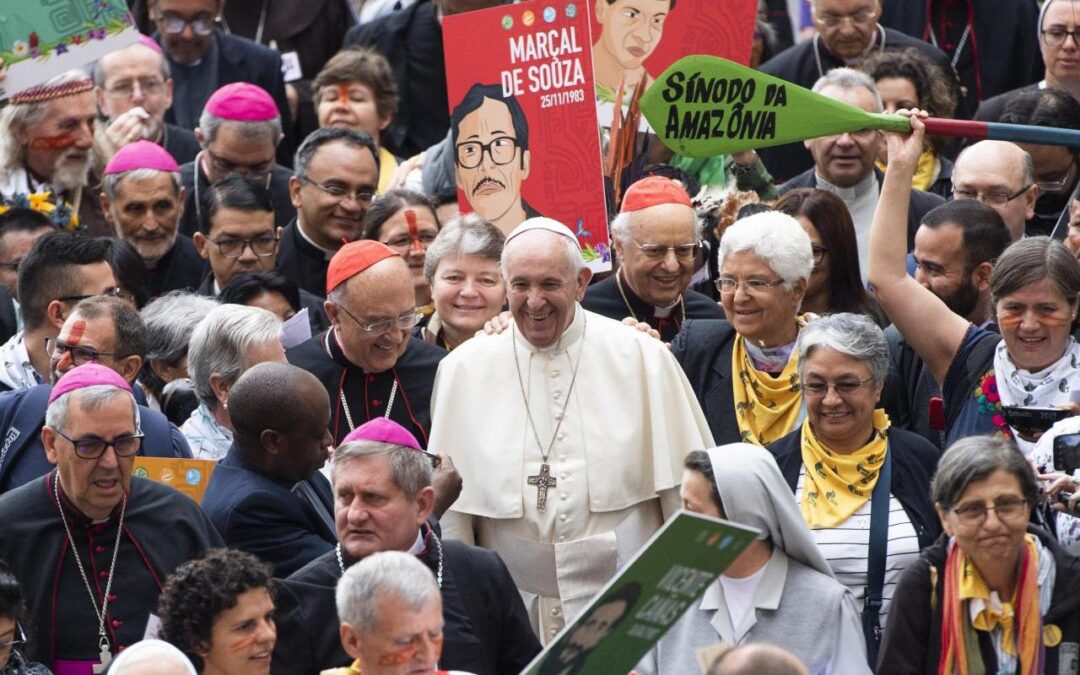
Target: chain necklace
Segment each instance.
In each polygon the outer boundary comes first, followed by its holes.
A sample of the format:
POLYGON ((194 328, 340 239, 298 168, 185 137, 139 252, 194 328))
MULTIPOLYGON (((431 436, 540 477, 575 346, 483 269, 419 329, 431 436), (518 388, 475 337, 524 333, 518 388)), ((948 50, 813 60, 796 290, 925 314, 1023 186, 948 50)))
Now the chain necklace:
POLYGON ((515 365, 522 397, 526 408, 527 418, 532 429, 537 446, 541 453, 542 461, 539 473, 527 477, 527 484, 537 488, 537 510, 542 512, 546 509, 547 489, 557 486, 557 478, 550 476, 550 467, 548 459, 558 434, 568 406, 581 362, 585 343, 585 337, 587 326, 587 315, 582 313, 583 324, 580 347, 577 360, 573 367, 571 381, 566 394, 561 411, 556 418, 556 425, 546 451, 542 443, 536 426, 532 416, 521 370, 516 347, 516 325, 512 328, 514 332, 511 337, 515 365))
MULTIPOLYGON (((434 542, 438 557, 437 562, 436 578, 438 586, 441 590, 443 581, 443 550, 439 538, 432 533, 432 538, 434 542)), ((339 541, 335 548, 336 557, 342 576, 345 572, 342 551, 342 547, 339 541)))
MULTIPOLYGON (((621 279, 621 267, 615 274, 615 281, 621 297, 628 310, 635 321, 640 321, 637 316, 624 290, 621 279)), ((682 322, 685 323, 686 319, 686 308, 684 298, 680 295, 677 301, 681 310, 682 322)), ((678 330, 679 325, 675 326, 678 330)))
POLYGON ((60 473, 56 473, 54 485, 54 496, 67 537, 79 572, 90 597, 93 609, 99 621, 99 635, 100 661, 99 665, 93 667, 93 673, 104 673, 111 660, 110 644, 105 629, 105 623, 111 587, 114 575, 122 532, 127 499, 126 494, 122 500, 117 535, 101 608, 99 612, 94 593, 80 558, 73 535, 66 519, 59 494, 60 473))
MULTIPOLYGON (((356 428, 352 418, 351 411, 345 396, 343 385, 339 389, 339 399, 348 424, 350 432, 356 428)), ((399 385, 398 380, 395 374, 385 413, 383 417, 390 420, 391 410, 396 399, 396 395, 399 385)), ((329 357, 333 358, 330 346, 330 336, 332 331, 328 330, 325 335, 324 340, 324 348, 329 357)))

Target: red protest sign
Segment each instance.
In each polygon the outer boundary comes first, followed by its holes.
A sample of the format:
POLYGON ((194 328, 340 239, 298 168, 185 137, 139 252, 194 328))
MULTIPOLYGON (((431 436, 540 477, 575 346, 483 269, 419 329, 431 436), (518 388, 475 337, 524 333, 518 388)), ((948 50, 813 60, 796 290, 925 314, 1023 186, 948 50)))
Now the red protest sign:
POLYGON ((610 269, 606 208, 590 53, 590 37, 586 5, 580 0, 535 0, 523 3, 445 17, 443 29, 454 158, 461 211, 475 211, 508 233, 526 218, 544 216, 558 220, 577 233, 588 265, 595 270, 610 269))

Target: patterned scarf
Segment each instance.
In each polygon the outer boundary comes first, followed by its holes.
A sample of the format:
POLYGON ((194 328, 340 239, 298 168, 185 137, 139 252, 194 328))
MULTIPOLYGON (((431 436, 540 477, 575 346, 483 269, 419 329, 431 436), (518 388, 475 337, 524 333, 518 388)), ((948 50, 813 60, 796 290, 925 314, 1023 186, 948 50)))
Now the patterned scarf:
MULTIPOLYGON (((920 154, 915 173, 912 180, 912 187, 922 191, 928 191, 936 180, 940 173, 940 164, 936 155, 932 149, 927 148, 920 154)), ((884 172, 887 167, 886 163, 879 160, 875 162, 875 167, 884 172)))
POLYGON ((791 432, 800 416, 802 400, 797 371, 798 352, 794 349, 779 376, 774 378, 768 373, 757 370, 750 357, 745 339, 742 335, 736 335, 732 355, 733 390, 737 420, 742 441, 762 446, 769 444, 791 432))
POLYGON ((1043 634, 1038 583, 1038 550, 1033 535, 1025 535, 1024 549, 1020 556, 1018 581, 1012 601, 1002 603, 990 590, 976 567, 959 546, 951 542, 945 568, 941 655, 938 667, 938 675, 973 675, 984 672, 976 630, 990 632, 1000 627, 1002 634, 1002 649, 1010 655, 1019 656, 1021 675, 1037 675, 1043 672, 1043 634), (966 620, 971 602, 980 602, 983 606, 971 622, 966 620))
POLYGON ((805 484, 800 506, 803 517, 811 529, 833 528, 844 522, 868 501, 876 484, 888 448, 886 432, 890 425, 889 418, 882 409, 876 409, 873 414, 874 435, 868 443, 851 454, 843 455, 833 452, 817 439, 808 419, 803 423, 801 452, 805 470, 805 484))
MULTIPOLYGON (((1036 373, 1018 369, 1009 356, 1004 339, 997 346, 994 357, 994 367, 997 389, 1002 404, 1008 406, 1025 406, 1054 407, 1070 401, 1070 393, 1080 389, 1080 344, 1070 336, 1064 353, 1055 363, 1036 373)), ((1014 429, 1013 437, 1026 456, 1033 451, 1035 445, 1020 438, 1014 429)))

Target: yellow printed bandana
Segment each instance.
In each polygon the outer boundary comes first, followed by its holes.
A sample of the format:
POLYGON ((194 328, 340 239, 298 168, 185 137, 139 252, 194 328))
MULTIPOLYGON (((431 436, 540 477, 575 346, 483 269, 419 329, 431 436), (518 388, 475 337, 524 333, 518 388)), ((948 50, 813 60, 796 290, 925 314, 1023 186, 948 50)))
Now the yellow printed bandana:
POLYGON ((801 434, 801 452, 806 473, 800 507, 804 519, 811 529, 836 527, 848 519, 868 500, 877 481, 887 448, 886 430, 891 426, 888 417, 881 408, 873 412, 873 425, 875 432, 870 442, 851 454, 843 455, 831 451, 816 438, 808 419, 804 421, 801 434))
MULTIPOLYGON (((927 148, 920 154, 917 164, 916 171, 912 180, 912 187, 922 191, 928 191, 935 181, 940 172, 939 166, 935 152, 931 149, 927 148)), ((875 161, 875 167, 884 172, 887 167, 886 163, 879 161, 875 161)))
POLYGON ((800 414, 802 398, 797 371, 798 349, 793 349, 787 364, 779 376, 775 378, 755 368, 745 346, 745 337, 737 335, 734 342, 732 357, 733 390, 737 420, 742 441, 763 446, 778 440, 792 431, 800 414))

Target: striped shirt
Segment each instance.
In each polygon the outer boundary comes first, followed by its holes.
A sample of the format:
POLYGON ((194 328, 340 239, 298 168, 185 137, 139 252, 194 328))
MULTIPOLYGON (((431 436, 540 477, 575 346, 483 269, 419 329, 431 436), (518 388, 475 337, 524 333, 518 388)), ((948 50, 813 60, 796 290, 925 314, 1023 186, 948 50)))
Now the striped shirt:
MULTIPOLYGON (((854 514, 838 527, 812 530, 819 549, 839 581, 851 590, 856 600, 858 610, 862 612, 868 575, 869 537, 871 514, 871 502, 869 498, 854 514)), ((916 531, 898 499, 890 494, 890 509, 886 566, 882 594, 883 599, 880 614, 880 625, 884 628, 892 597, 901 572, 918 557, 920 551, 916 531)), ((797 504, 801 502, 804 480, 804 466, 800 470, 795 496, 797 504)))

